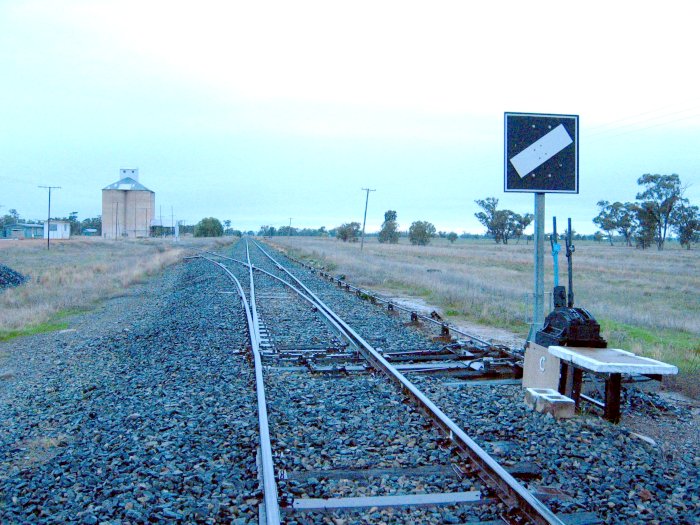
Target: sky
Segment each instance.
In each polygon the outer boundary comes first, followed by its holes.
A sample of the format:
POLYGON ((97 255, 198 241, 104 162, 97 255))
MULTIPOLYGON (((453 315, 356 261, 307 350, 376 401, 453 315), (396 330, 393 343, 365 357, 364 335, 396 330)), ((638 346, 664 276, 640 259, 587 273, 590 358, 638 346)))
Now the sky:
POLYGON ((235 229, 257 231, 261 225, 331 228, 350 221, 362 222, 367 188, 371 188, 366 231, 378 231, 385 211, 396 209, 401 230, 423 219, 444 231, 484 232, 474 216, 477 198, 497 197, 500 205, 520 213, 534 212, 534 194, 504 193, 504 112, 579 114, 579 194, 547 194, 546 220, 572 218, 574 231, 593 234, 598 200, 633 201, 639 189, 635 181, 644 173, 679 174, 691 202, 700 205, 700 69, 698 65, 700 1, 622 1, 364 2, 277 2, 105 0, 0 0, 0 215, 15 207, 23 218, 44 219, 47 213, 47 191, 38 185, 61 186, 52 193, 52 216, 65 216, 76 210, 80 219, 101 214, 101 189, 119 179, 119 168, 139 168, 140 182, 156 193, 156 208, 189 224, 208 216, 231 220, 235 229))

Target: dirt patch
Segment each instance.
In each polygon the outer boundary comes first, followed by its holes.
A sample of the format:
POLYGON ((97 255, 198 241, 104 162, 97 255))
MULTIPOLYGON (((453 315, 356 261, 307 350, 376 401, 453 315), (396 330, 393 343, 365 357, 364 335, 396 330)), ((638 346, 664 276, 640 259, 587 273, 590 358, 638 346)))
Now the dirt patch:
POLYGON ((13 461, 14 465, 20 468, 30 468, 34 466, 44 464, 50 461, 59 454, 61 448, 67 446, 70 441, 70 436, 63 434, 58 434, 57 436, 32 438, 24 440, 15 444, 11 449, 18 454, 13 461))
POLYGON ((657 392, 661 397, 670 404, 679 409, 676 413, 656 414, 652 417, 647 414, 632 413, 624 415, 623 422, 624 426, 633 432, 651 438, 667 460, 680 459, 696 466, 700 465, 700 401, 694 400, 675 392, 657 392))

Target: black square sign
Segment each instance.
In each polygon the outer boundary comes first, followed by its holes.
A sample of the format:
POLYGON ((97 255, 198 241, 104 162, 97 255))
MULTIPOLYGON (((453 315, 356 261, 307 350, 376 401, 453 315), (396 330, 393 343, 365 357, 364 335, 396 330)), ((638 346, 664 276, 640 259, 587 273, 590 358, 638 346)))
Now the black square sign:
POLYGON ((505 147, 504 192, 578 193, 578 115, 535 114, 527 113, 505 113, 505 147))

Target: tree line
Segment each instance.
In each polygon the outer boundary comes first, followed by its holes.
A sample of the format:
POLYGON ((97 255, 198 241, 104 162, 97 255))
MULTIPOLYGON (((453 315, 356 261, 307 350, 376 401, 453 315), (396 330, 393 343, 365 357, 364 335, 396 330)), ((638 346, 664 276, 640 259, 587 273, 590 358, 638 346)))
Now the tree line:
MULTIPOLYGON (((601 230, 592 235, 581 235, 571 232, 574 239, 586 239, 601 241, 606 235, 611 245, 614 241, 614 234, 618 233, 627 245, 645 249, 655 244, 661 251, 670 233, 675 233, 680 244, 690 250, 692 243, 700 243, 700 214, 698 206, 693 205, 683 196, 685 188, 677 175, 644 174, 637 181, 641 189, 636 195, 636 201, 623 203, 601 200, 597 204, 601 212, 592 220, 601 230)), ((485 237, 492 238, 498 244, 505 244, 514 239, 519 242, 528 226, 534 221, 534 215, 529 213, 520 214, 508 209, 498 209, 499 200, 493 196, 474 201, 482 209, 474 215, 486 229, 485 237)), ((458 237, 479 238, 483 236, 464 233, 458 236, 455 232, 437 232, 435 226, 427 221, 414 221, 406 232, 399 231, 396 210, 386 210, 380 231, 375 235, 380 243, 397 244, 400 237, 405 236, 415 245, 426 245, 436 236, 454 242, 458 237)), ((361 234, 361 223, 353 221, 328 230, 323 227, 316 229, 276 228, 263 225, 258 234, 267 236, 282 235, 330 236, 346 242, 357 242, 361 234)))
POLYGON ((700 215, 698 206, 692 205, 684 195, 685 188, 682 184, 678 175, 643 174, 637 181, 641 189, 636 195, 636 201, 623 203, 604 200, 598 201, 599 214, 592 220, 608 238, 609 242, 613 246, 615 233, 619 234, 625 244, 643 249, 656 245, 658 250, 662 250, 670 232, 676 233, 680 245, 690 249, 692 243, 700 242, 700 215))
MULTIPOLYGON (((430 243, 431 239, 437 236, 448 239, 450 242, 454 242, 459 236, 454 232, 437 232, 436 227, 428 221, 414 221, 410 226, 407 232, 400 232, 398 226, 396 210, 387 210, 384 215, 384 220, 379 231, 376 235, 379 243, 394 244, 398 243, 400 237, 405 235, 409 240, 411 244, 424 246, 430 243)), ((333 229, 329 232, 335 235, 338 239, 347 242, 357 242, 360 236, 361 231, 359 222, 350 222, 333 229)))

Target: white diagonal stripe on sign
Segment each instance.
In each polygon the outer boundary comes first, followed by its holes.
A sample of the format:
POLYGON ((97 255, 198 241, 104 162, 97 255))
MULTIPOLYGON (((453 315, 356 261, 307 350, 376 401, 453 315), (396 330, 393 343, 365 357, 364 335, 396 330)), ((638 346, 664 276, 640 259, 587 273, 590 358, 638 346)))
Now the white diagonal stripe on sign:
POLYGON ((561 124, 509 160, 521 178, 525 176, 541 165, 573 142, 572 139, 562 124, 561 124))

